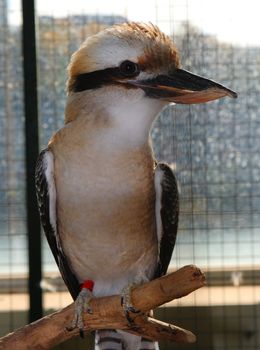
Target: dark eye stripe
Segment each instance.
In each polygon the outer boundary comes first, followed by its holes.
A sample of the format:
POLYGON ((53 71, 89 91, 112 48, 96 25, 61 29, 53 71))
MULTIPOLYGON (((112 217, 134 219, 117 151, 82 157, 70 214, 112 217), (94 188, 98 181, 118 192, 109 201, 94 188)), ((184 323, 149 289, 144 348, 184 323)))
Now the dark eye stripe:
MULTIPOLYGON (((129 78, 125 75, 124 75, 119 67, 115 67, 111 68, 107 68, 103 70, 99 70, 92 72, 80 74, 76 76, 74 81, 70 88, 70 91, 77 92, 81 92, 86 90, 95 89, 99 88, 105 85, 112 85, 119 84, 121 83, 116 80, 121 79, 121 80, 129 78)), ((128 88, 127 84, 125 84, 128 88)))
POLYGON ((80 92, 86 90, 99 88, 104 85, 108 85, 113 83, 114 82, 116 78, 121 78, 121 74, 119 69, 120 68, 117 67, 113 68, 108 68, 103 70, 99 70, 92 72, 80 74, 76 76, 73 84, 71 88, 72 92, 80 92))

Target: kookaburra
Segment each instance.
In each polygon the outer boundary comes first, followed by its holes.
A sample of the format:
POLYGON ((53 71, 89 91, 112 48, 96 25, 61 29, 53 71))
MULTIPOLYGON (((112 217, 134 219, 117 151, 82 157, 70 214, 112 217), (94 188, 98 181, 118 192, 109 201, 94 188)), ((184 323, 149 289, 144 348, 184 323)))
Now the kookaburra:
MULTIPOLYGON (((172 40, 152 24, 126 23, 109 28, 87 39, 72 57, 68 68, 67 101, 64 126, 50 140, 47 148, 40 153, 36 170, 36 184, 41 221, 50 246, 62 276, 74 300, 78 300, 77 306, 89 298, 91 289, 96 297, 121 293, 127 286, 148 281, 166 273, 175 243, 178 221, 178 194, 175 176, 167 164, 157 163, 153 155, 150 137, 150 129, 159 112, 169 103, 193 104, 206 102, 226 96, 237 97, 234 92, 219 84, 181 69, 177 50, 172 40)), ((99 349, 154 349, 157 345, 133 335, 112 331, 99 332, 99 349)), ((75 323, 80 329, 83 325, 79 313, 75 323)))

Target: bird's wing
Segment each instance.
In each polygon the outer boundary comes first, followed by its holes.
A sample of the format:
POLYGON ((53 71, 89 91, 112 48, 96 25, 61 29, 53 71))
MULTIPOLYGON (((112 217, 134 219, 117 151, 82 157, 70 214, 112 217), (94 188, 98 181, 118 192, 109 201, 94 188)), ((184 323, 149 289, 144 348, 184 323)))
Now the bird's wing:
POLYGON ((39 211, 42 225, 49 244, 64 281, 68 288, 74 300, 76 298, 80 290, 78 281, 75 275, 71 269, 62 248, 57 228, 56 215, 56 192, 54 176, 54 158, 52 152, 47 149, 40 153, 36 166, 35 180, 39 211))
POLYGON ((155 170, 155 180, 156 202, 156 222, 158 242, 159 254, 158 264, 155 278, 165 274, 168 268, 170 262, 176 239, 178 226, 179 206, 179 198, 176 178, 168 164, 158 163, 155 170))

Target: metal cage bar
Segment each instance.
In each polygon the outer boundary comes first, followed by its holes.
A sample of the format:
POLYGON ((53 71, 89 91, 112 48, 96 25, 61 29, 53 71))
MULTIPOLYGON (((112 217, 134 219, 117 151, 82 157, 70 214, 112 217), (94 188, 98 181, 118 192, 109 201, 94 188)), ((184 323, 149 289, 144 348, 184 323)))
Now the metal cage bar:
POLYGON ((26 141, 26 190, 27 214, 28 236, 29 282, 29 296, 30 303, 29 318, 30 322, 42 317, 43 312, 42 303, 42 291, 40 286, 40 282, 42 277, 41 254, 41 229, 37 206, 36 196, 35 192, 34 175, 35 164, 39 153, 38 116, 37 80, 36 45, 35 12, 34 0, 22 0, 23 27, 23 56, 24 92, 25 131, 26 141))

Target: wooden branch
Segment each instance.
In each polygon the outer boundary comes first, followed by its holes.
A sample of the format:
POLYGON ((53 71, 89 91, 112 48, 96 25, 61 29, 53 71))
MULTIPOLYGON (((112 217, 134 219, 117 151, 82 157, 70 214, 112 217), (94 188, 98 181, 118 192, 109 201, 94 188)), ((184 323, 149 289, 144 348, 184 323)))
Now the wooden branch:
MULTIPOLYGON (((92 331, 98 329, 122 329, 134 334, 141 335, 149 339, 156 340, 168 339, 172 341, 189 343, 197 341, 195 335, 189 331, 176 326, 167 324, 147 316, 147 312, 161 305, 174 299, 180 298, 205 285, 205 277, 197 267, 190 265, 182 268, 175 272, 135 288, 132 292, 132 299, 134 307, 142 312, 138 313, 130 313, 134 324, 130 327, 126 320, 121 304, 121 298, 119 295, 101 298, 94 298, 91 302, 91 306, 93 314, 84 314, 85 328, 86 332, 92 331)), ((79 335, 78 330, 68 331, 67 328, 70 324, 73 318, 74 310, 74 303, 65 308, 17 330, 0 339, 0 350, 47 350, 64 341, 79 335)))

